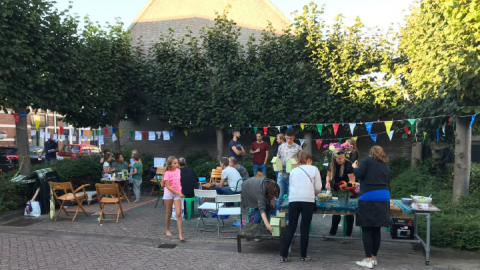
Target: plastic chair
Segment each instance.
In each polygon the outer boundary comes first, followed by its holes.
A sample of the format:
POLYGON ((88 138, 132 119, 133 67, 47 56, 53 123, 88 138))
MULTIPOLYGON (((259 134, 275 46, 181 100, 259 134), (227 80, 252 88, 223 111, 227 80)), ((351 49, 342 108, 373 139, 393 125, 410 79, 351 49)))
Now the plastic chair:
POLYGON ((192 197, 194 198, 184 198, 184 200, 186 204, 187 216, 186 218, 189 219, 191 218, 191 215, 195 201, 196 201, 196 197, 192 197))
POLYGON ((206 231, 213 232, 216 230, 212 230, 198 229, 200 221, 201 220, 204 226, 216 226, 218 225, 210 224, 206 224, 204 220, 204 216, 203 212, 204 210, 209 211, 217 211, 218 207, 222 207, 224 205, 210 202, 203 202, 199 199, 202 198, 211 198, 215 199, 217 195, 217 194, 215 190, 200 190, 196 189, 194 190, 195 198, 198 199, 198 205, 197 209, 199 210, 200 217, 197 222, 197 229, 201 231, 206 231))
MULTIPOLYGON (((241 194, 236 194, 234 195, 217 195, 215 198, 215 203, 216 201, 218 211, 217 212, 217 222, 218 236, 220 239, 220 226, 219 219, 220 221, 220 216, 227 215, 238 215, 240 218, 240 224, 239 228, 240 228, 239 232, 240 232, 243 226, 242 225, 242 215, 241 198, 241 194), (227 203, 240 203, 240 207, 222 207, 224 203, 225 204, 229 204, 227 203)), ((238 232, 236 231, 222 231, 225 232, 238 232)))

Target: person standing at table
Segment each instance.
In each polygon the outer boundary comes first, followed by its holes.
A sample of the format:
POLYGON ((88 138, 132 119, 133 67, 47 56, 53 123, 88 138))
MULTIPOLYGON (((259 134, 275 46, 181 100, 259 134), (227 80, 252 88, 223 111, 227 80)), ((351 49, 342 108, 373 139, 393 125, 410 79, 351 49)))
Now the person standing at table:
POLYGON ((351 152, 350 153, 346 153, 345 157, 353 164, 354 162, 358 160, 359 156, 359 155, 356 144, 356 140, 355 140, 351 138, 345 141, 353 147, 351 152))
POLYGON ((366 258, 361 261, 356 262, 357 265, 372 269, 377 263, 377 254, 380 246, 381 236, 380 227, 387 227, 391 225, 390 214, 390 170, 387 164, 388 158, 385 154, 382 147, 378 146, 373 146, 370 151, 370 156, 364 158, 359 167, 357 160, 353 165, 355 176, 360 179, 360 195, 357 212, 356 225, 362 227, 362 237, 366 258))
POLYGON ((230 141, 229 146, 230 153, 231 157, 235 157, 237 161, 237 162, 241 164, 243 160, 243 155, 244 157, 246 153, 240 141, 239 140, 241 136, 240 131, 236 130, 233 133, 233 139, 230 141))
POLYGON ((281 144, 278 148, 277 157, 281 159, 283 167, 283 170, 278 173, 277 183, 280 187, 280 194, 277 200, 277 210, 283 202, 283 196, 289 194, 289 173, 286 172, 286 164, 288 160, 293 158, 297 159, 299 154, 302 150, 301 146, 294 143, 295 135, 295 131, 292 129, 287 129, 285 136, 287 143, 281 144))
POLYGON ((307 256, 307 251, 309 240, 309 229, 315 208, 316 204, 315 199, 317 195, 321 192, 322 184, 320 173, 317 167, 312 166, 312 155, 302 151, 299 155, 299 166, 291 171, 290 176, 289 207, 289 224, 286 230, 281 251, 281 262, 285 262, 288 256, 288 251, 296 230, 300 213, 302 217, 300 228, 301 232, 301 238, 300 242, 301 250, 301 261, 307 261, 311 259, 307 256))
POLYGON ((269 144, 263 141, 263 136, 261 133, 257 133, 256 136, 256 141, 252 143, 250 150, 250 155, 254 155, 253 160, 253 175, 256 176, 258 171, 261 171, 264 177, 268 176, 267 175, 267 163, 269 151, 270 149, 269 144))
POLYGON ((142 169, 142 165, 140 162, 140 158, 138 153, 133 153, 133 158, 135 162, 132 167, 133 171, 133 172, 129 174, 133 179, 133 185, 134 193, 137 199, 133 202, 135 203, 140 202, 141 192, 142 177, 141 174, 143 167, 142 169))
MULTIPOLYGON (((347 183, 355 183, 355 177, 353 171, 352 163, 347 159, 346 161, 344 149, 337 148, 332 151, 332 159, 329 165, 327 174, 326 179, 326 189, 331 189, 331 180, 335 185, 344 180, 347 183)), ((332 223, 329 235, 332 236, 336 235, 339 223, 341 219, 341 215, 332 215, 332 223)), ((345 217, 347 226, 346 227, 346 234, 349 238, 352 234, 354 219, 354 215, 346 215, 345 217)), ((339 243, 349 243, 349 240, 343 240, 339 243)))

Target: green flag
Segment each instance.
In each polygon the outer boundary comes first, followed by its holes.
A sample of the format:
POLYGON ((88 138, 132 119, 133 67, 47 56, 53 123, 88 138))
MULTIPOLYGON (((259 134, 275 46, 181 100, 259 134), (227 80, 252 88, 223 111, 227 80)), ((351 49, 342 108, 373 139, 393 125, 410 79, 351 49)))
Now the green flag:
POLYGON ((98 136, 100 136, 101 131, 100 130, 99 128, 97 131, 98 136))
POLYGON ((316 127, 317 125, 317 129, 321 137, 322 134, 323 126, 323 125, 324 124, 317 124, 316 127))
POLYGON ((253 127, 255 135, 257 132, 258 127, 257 129, 257 127, 253 127))
POLYGON ((339 138, 339 143, 341 143, 343 138, 339 138))
POLYGON ((134 135, 134 131, 130 131, 130 136, 133 140, 134 135))
POLYGON ((408 119, 408 121, 411 125, 411 132, 414 133, 415 124, 417 120, 418 119, 408 119))

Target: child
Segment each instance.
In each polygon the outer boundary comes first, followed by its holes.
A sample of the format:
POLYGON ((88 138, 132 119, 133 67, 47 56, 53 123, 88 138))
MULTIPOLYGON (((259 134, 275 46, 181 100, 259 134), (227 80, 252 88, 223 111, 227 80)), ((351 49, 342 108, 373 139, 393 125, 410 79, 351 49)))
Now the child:
POLYGON ((133 172, 128 175, 131 175, 133 179, 133 187, 136 198, 137 199, 133 202, 136 203, 140 201, 141 188, 142 180, 141 174, 142 170, 142 165, 140 162, 139 154, 134 152, 133 157, 135 164, 132 166, 133 172))
POLYGON ((182 205, 182 200, 185 196, 181 192, 182 190, 180 178, 181 178, 181 173, 179 169, 178 159, 174 156, 170 156, 167 160, 166 165, 166 169, 163 178, 164 184, 165 186, 163 199, 165 203, 167 213, 165 218, 166 226, 166 236, 172 236, 170 229, 170 220, 172 213, 172 205, 175 204, 175 212, 179 234, 180 241, 184 242, 186 240, 183 238, 182 229, 183 224, 181 215, 182 205))

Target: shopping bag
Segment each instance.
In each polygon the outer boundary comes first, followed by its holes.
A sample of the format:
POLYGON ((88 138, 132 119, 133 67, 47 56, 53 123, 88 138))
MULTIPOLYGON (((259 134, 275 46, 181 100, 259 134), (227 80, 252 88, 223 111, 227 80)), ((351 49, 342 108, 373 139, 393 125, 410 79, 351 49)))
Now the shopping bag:
MULTIPOLYGON (((181 211, 182 218, 183 222, 185 220, 184 213, 185 212, 184 207, 184 199, 181 199, 182 210, 181 211)), ((178 220, 176 218, 175 212, 176 214, 175 210, 175 206, 173 203, 172 210, 171 220, 176 220, 174 221, 178 220)))

